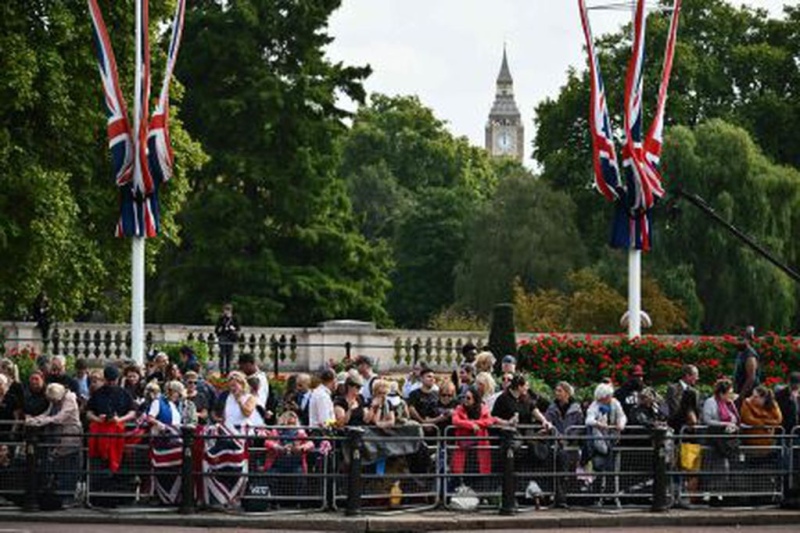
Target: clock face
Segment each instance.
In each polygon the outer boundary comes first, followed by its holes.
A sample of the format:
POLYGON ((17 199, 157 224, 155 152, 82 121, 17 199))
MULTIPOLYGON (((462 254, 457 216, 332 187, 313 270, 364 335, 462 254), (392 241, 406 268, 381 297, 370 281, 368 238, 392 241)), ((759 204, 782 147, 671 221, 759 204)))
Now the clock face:
POLYGON ((515 132, 506 128, 504 128, 499 130, 496 135, 495 142, 496 151, 505 154, 509 154, 513 152, 515 141, 515 132))

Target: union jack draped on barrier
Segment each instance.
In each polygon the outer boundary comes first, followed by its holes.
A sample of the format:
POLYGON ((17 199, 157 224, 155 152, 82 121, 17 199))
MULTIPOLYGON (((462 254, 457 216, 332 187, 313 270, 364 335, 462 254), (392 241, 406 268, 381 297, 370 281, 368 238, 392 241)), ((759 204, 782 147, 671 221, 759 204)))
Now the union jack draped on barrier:
POLYGON ((151 120, 149 114, 150 80, 149 21, 148 0, 140 2, 143 31, 140 36, 140 53, 135 59, 141 71, 141 91, 139 95, 139 128, 133 133, 120 87, 115 58, 105 23, 96 0, 88 0, 108 118, 108 134, 115 180, 120 189, 120 216, 116 226, 116 236, 154 237, 160 232, 160 215, 158 201, 159 186, 171 177, 173 157, 168 131, 169 97, 169 84, 173 72, 182 33, 185 10, 185 0, 178 0, 172 24, 172 32, 164 78, 158 103, 151 120))
POLYGON ((634 29, 632 52, 627 71, 625 89, 623 161, 624 180, 620 180, 599 61, 594 47, 585 0, 578 0, 589 57, 590 79, 591 86, 590 123, 593 146, 593 162, 596 186, 607 199, 615 202, 615 212, 612 232, 611 245, 617 248, 634 248, 646 251, 651 248, 651 218, 653 205, 664 195, 659 169, 667 92, 674 54, 681 0, 674 0, 669 34, 664 59, 658 101, 654 117, 646 137, 643 139, 643 104, 642 100, 646 19, 645 0, 637 0, 633 23, 634 29))
POLYGON ((183 444, 179 429, 172 426, 163 426, 160 430, 154 431, 151 439, 150 458, 154 473, 154 489, 160 501, 167 504, 174 504, 179 501, 181 486, 181 477, 178 473, 183 463, 183 444))
MULTIPOLYGON (((227 506, 239 500, 246 489, 249 456, 247 439, 242 437, 223 424, 217 424, 206 427, 202 436, 205 444, 202 465, 203 478, 202 499, 207 504, 219 503, 227 506)), ((241 430, 246 433, 246 427, 241 430)))

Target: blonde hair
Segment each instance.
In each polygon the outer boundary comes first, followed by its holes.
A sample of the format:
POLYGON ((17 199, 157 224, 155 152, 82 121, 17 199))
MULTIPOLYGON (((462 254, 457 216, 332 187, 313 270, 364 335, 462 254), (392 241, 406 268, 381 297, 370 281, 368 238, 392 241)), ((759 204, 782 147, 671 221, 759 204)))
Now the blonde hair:
POLYGON ((295 424, 299 421, 299 417, 294 411, 288 410, 285 411, 279 416, 278 421, 279 425, 287 425, 290 418, 294 418, 295 424))
POLYGON ((478 372, 491 372, 495 364, 496 360, 492 352, 488 351, 483 351, 476 356, 474 363, 475 367, 478 372))
POLYGON ((3 392, 7 392, 10 379, 4 374, 0 374, 0 388, 3 392))
POLYGON ((66 389, 63 384, 57 383, 50 383, 46 388, 45 392, 45 396, 49 401, 54 402, 59 402, 63 400, 66 394, 66 389))
POLYGON ((380 395, 385 395, 389 393, 391 389, 391 385, 390 382, 384 379, 375 379, 372 385, 372 392, 373 396, 380 395))
POLYGON ((174 392, 179 393, 181 399, 186 399, 186 389, 182 382, 175 380, 165 383, 165 389, 168 395, 174 392))
POLYGON ((488 372, 480 372, 477 376, 475 381, 477 385, 482 385, 486 388, 481 392, 482 396, 487 396, 495 392, 496 387, 496 383, 492 375, 488 372))
POLYGON ((236 381, 240 383, 246 390, 249 390, 249 385, 247 381, 245 374, 239 371, 231 371, 228 375, 228 382, 232 381, 236 381))
POLYGON ((146 384, 144 391, 146 395, 149 394, 155 396, 161 393, 161 387, 155 379, 146 384))

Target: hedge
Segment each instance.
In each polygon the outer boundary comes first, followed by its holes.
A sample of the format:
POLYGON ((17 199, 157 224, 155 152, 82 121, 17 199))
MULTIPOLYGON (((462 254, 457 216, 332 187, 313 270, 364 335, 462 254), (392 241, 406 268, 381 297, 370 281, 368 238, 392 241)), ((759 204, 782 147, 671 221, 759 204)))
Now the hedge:
MULTIPOLYGON (((734 336, 706 337, 669 342, 657 337, 642 337, 630 340, 623 336, 611 337, 573 336, 552 334, 534 336, 518 342, 518 365, 520 370, 532 373, 536 378, 551 385, 563 379, 579 388, 598 383, 601 378, 610 378, 617 384, 624 383, 635 364, 642 365, 646 374, 646 383, 655 386, 661 386, 680 377, 682 364, 695 364, 700 371, 700 383, 711 384, 719 378, 732 375, 737 353, 742 349, 742 341, 734 336)), ((753 346, 760 355, 763 383, 770 385, 787 382, 789 371, 800 370, 800 338, 769 333, 755 340, 753 346)))

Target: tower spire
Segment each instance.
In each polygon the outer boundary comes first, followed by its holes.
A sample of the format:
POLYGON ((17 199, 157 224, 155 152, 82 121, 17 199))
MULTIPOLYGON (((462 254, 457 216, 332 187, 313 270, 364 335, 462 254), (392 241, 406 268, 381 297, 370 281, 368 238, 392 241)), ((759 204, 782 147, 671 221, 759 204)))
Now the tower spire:
POLYGON ((503 83, 503 84, 507 83, 509 84, 513 83, 513 78, 512 78, 508 64, 507 57, 506 45, 504 42, 503 51, 503 56, 500 71, 497 80, 497 84, 503 83))

